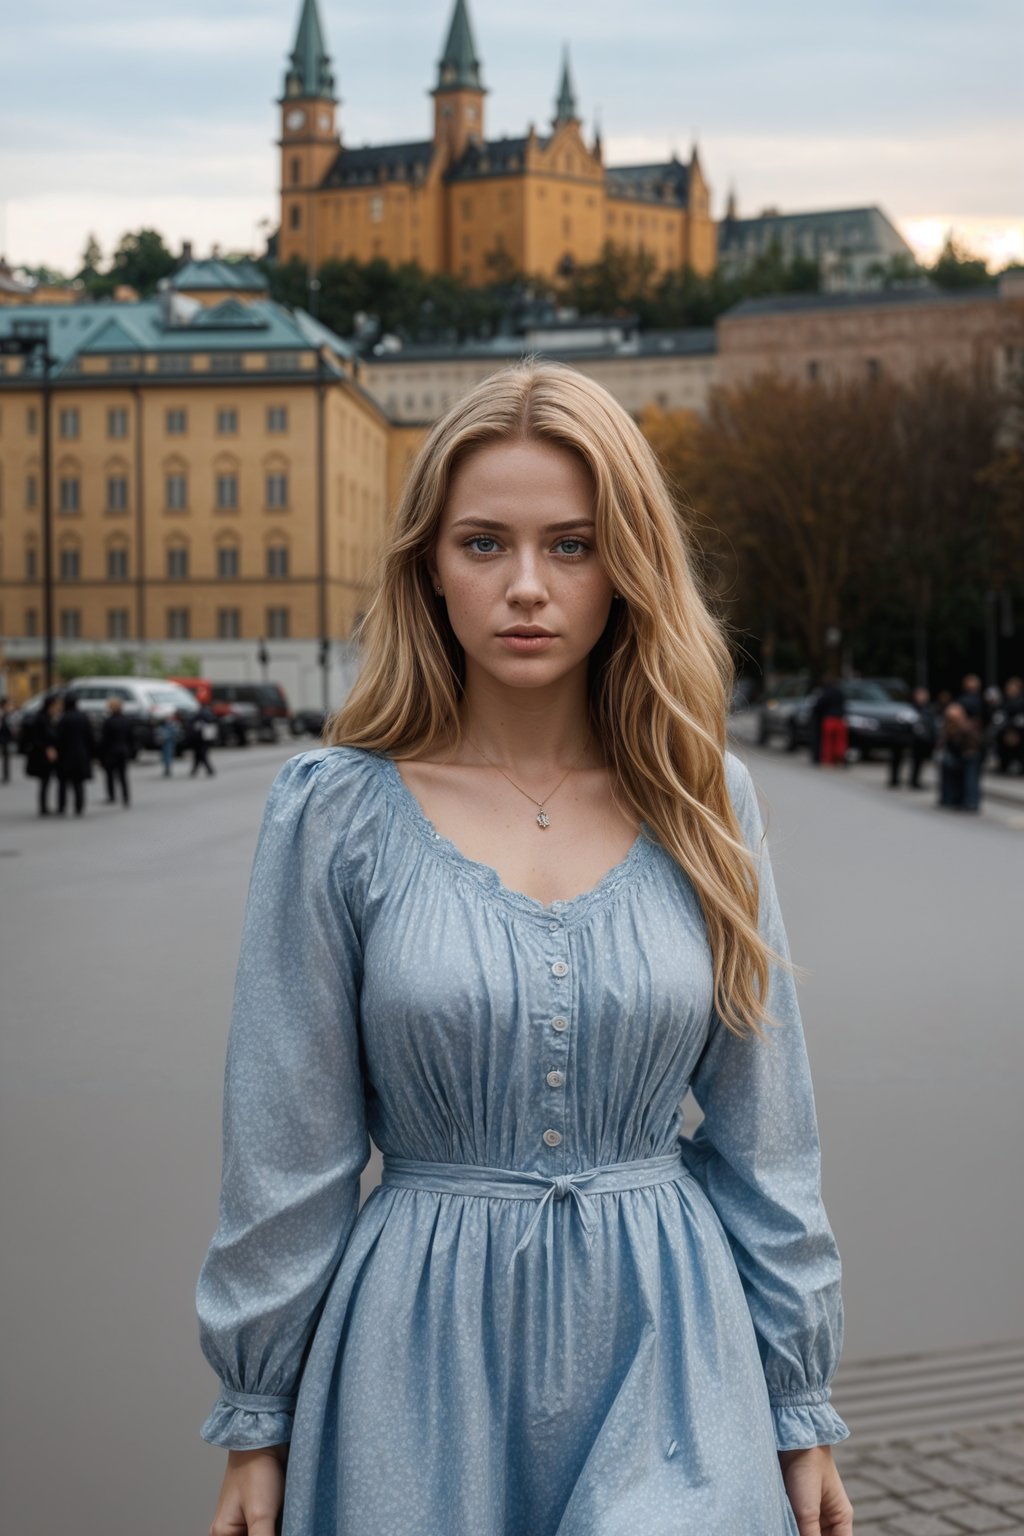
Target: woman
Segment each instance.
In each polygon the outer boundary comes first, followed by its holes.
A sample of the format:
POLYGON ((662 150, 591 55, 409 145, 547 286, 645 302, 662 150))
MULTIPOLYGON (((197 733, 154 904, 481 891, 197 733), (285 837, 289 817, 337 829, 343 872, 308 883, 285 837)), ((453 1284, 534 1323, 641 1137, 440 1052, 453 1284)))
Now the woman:
POLYGON ((228 1050, 221 1216, 196 1291, 203 1349, 224 1386, 201 1434, 230 1452, 212 1532, 271 1532, 283 1499, 283 1536, 806 1536, 849 1536, 851 1512, 828 1447, 849 1433, 827 1399, 843 1333, 839 1257, 820 1199, 818 1142, 803 1034, 753 786, 740 760, 724 749, 729 651, 697 588, 679 525, 653 456, 632 420, 600 386, 565 367, 522 365, 488 379, 437 423, 412 466, 362 631, 366 663, 324 746, 290 759, 269 794, 252 875, 228 1050), (369 1134, 384 1153, 384 1179, 356 1215, 369 1134), (690 1084, 706 1118, 686 1137, 678 1107, 690 1084))
POLYGON ((57 776, 58 753, 56 728, 61 706, 61 695, 55 692, 45 697, 41 706, 22 728, 28 733, 25 767, 25 775, 39 779, 38 814, 44 816, 51 814, 49 804, 49 785, 57 776))
POLYGON ((973 717, 961 703, 951 703, 945 709, 939 743, 940 782, 939 789, 939 806, 972 812, 979 812, 981 791, 982 732, 979 718, 973 717))

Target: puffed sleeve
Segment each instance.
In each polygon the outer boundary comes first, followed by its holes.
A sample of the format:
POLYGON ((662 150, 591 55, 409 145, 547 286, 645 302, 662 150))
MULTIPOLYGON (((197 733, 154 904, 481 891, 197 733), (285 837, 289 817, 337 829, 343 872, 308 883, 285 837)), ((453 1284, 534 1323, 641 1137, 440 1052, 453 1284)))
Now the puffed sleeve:
MULTIPOLYGON (((691 1137, 681 1137, 682 1158, 702 1186, 723 1225, 735 1257, 758 1340, 780 1450, 839 1443, 850 1431, 830 1403, 830 1383, 841 1353, 843 1332, 840 1258, 821 1198, 819 1138, 808 1058, 793 976, 774 964, 767 1003, 779 1026, 765 1025, 767 1039, 739 1038, 715 1017, 690 1087, 705 1116, 691 1137)), ((754 786, 745 765, 731 753, 727 758, 732 799, 747 843, 758 855, 760 890, 760 931, 777 953, 790 957, 754 786)))
POLYGON ((290 1441, 297 1387, 311 1335, 358 1210, 359 1177, 369 1158, 358 1030, 361 954, 345 891, 338 808, 325 792, 325 751, 311 751, 288 760, 274 781, 265 808, 251 871, 227 1047, 223 1107, 223 1154, 218 1226, 199 1274, 196 1297, 201 1348, 222 1383, 220 1397, 199 1431, 206 1441, 232 1449, 252 1449, 290 1441))

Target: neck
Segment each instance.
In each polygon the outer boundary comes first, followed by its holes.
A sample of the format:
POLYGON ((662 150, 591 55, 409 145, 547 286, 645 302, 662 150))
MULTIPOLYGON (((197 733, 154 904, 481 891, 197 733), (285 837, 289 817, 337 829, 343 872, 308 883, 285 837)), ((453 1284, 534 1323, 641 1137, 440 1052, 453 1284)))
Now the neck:
POLYGON ((581 767, 600 766, 601 759, 598 744, 591 741, 583 752, 590 731, 585 668, 543 688, 510 688, 485 675, 468 674, 460 714, 463 740, 459 758, 476 759, 475 746, 494 762, 514 772, 517 767, 528 774, 556 773, 576 763, 581 767))

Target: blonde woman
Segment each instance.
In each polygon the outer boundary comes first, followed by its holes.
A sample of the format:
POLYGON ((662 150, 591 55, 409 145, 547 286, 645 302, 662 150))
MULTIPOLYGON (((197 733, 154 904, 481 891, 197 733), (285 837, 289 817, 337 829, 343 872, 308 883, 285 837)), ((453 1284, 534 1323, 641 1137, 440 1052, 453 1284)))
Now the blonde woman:
POLYGON ((603 389, 568 368, 528 364, 495 374, 448 412, 423 444, 391 528, 363 630, 364 670, 322 747, 291 758, 270 790, 252 874, 228 1049, 220 1221, 197 1286, 202 1346, 224 1386, 201 1434, 230 1453, 212 1533, 308 1536, 850 1536, 852 1515, 829 1448, 849 1433, 828 1400, 843 1333, 839 1257, 820 1197, 818 1136, 804 1038, 755 793, 746 767, 724 746, 730 655, 696 584, 684 537, 652 454, 632 420, 603 389), (356 1214, 370 1135, 384 1154, 384 1180, 356 1214), (705 1117, 685 1135, 679 1106, 691 1086, 705 1117))

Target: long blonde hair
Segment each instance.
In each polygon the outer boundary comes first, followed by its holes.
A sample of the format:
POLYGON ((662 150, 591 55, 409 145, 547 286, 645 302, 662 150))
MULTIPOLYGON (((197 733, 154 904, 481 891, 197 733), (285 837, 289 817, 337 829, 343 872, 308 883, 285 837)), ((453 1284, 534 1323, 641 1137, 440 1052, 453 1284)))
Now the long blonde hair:
POLYGON ((723 1023, 737 1035, 763 1035, 771 963, 788 963, 765 942, 758 930, 759 894, 756 860, 747 847, 728 792, 725 769, 726 713, 734 676, 729 648, 700 588, 680 522, 654 454, 629 414, 600 385, 567 366, 527 361, 486 378, 434 424, 411 469, 380 557, 373 596, 358 630, 364 663, 346 704, 326 723, 325 741, 412 757, 459 744, 458 706, 464 683, 464 655, 432 586, 427 566, 456 466, 473 451, 492 443, 527 439, 554 444, 578 454, 589 469, 594 488, 596 553, 623 600, 613 603, 607 627, 588 659, 590 724, 605 751, 617 798, 645 823, 690 879, 701 903, 714 966, 714 1005, 723 1023))

